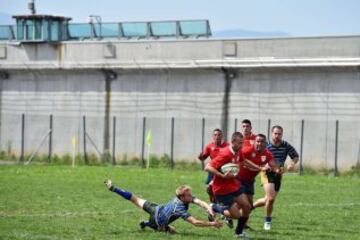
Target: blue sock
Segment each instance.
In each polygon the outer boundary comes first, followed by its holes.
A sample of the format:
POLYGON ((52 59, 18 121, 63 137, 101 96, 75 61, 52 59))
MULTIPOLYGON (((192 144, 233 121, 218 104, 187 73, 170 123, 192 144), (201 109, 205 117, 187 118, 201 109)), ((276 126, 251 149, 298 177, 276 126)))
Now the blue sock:
POLYGON ((128 192, 119 188, 114 187, 112 191, 118 194, 127 200, 130 200, 132 196, 132 193, 130 192, 128 192))
POLYGON ((272 221, 272 217, 270 216, 266 216, 265 218, 264 216, 264 221, 267 222, 271 222, 272 221))

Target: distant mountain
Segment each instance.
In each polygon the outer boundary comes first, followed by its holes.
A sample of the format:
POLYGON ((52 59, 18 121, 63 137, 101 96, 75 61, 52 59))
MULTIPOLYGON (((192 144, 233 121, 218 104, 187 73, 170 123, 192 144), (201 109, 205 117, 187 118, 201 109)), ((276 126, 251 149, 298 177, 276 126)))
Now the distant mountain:
POLYGON ((15 24, 15 22, 11 15, 10 15, 6 13, 0 12, 0 25, 10 25, 15 24))
POLYGON ((290 36, 290 34, 285 32, 277 31, 261 32, 263 31, 256 31, 241 29, 228 29, 230 30, 226 30, 216 31, 212 33, 212 37, 217 38, 227 38, 246 37, 283 37, 290 36))

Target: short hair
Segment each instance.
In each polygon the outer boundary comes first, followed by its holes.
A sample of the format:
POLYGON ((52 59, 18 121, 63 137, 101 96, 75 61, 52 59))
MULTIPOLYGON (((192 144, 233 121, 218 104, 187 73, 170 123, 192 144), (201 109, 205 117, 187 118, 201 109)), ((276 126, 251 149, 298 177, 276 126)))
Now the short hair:
POLYGON ((260 137, 264 139, 265 139, 266 142, 267 137, 263 134, 257 134, 256 137, 260 137))
POLYGON ((243 119, 241 123, 243 124, 246 123, 244 124, 249 124, 251 126, 252 125, 250 120, 248 119, 244 119, 244 121, 243 119))
POLYGON ((238 132, 234 132, 232 135, 231 140, 232 143, 237 137, 243 138, 243 137, 242 133, 238 132))
POLYGON ((218 132, 222 133, 222 130, 218 128, 217 128, 212 131, 214 132, 218 132))
POLYGON ((176 196, 179 197, 183 195, 184 195, 184 193, 192 190, 190 186, 186 185, 183 185, 179 186, 176 190, 176 196))
POLYGON ((280 125, 276 125, 271 128, 272 133, 275 128, 280 129, 283 133, 283 129, 280 125))

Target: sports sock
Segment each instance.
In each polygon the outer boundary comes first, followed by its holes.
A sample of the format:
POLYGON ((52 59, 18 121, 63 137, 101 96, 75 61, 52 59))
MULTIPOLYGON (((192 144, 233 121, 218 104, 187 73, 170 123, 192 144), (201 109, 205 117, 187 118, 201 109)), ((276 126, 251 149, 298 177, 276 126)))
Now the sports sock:
POLYGON ((115 188, 114 186, 112 191, 118 194, 124 198, 124 199, 129 200, 131 199, 132 195, 132 193, 121 189, 116 187, 115 188))
POLYGON ((270 216, 265 216, 264 219, 265 222, 271 222, 272 221, 272 217, 270 216))
POLYGON ((244 227, 248 219, 248 217, 241 217, 238 219, 238 223, 235 231, 235 234, 242 234, 243 232, 244 227))

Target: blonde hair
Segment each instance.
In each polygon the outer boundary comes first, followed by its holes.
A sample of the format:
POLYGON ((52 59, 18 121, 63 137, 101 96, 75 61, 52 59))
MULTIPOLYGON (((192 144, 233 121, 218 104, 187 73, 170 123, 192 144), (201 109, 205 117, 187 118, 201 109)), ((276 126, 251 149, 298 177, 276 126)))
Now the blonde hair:
POLYGON ((192 190, 190 186, 186 185, 183 185, 179 186, 176 190, 176 196, 179 196, 177 197, 184 195, 184 193, 192 190))

